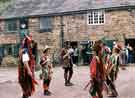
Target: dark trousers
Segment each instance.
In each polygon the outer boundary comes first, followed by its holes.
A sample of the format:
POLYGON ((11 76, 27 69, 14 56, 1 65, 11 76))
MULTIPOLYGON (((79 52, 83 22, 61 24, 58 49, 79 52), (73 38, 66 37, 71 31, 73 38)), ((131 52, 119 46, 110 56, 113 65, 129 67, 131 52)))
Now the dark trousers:
POLYGON ((68 67, 64 68, 64 74, 65 82, 70 82, 71 79, 73 74, 73 67, 68 67))
POLYGON ((90 93, 92 97, 98 96, 98 98, 103 98, 102 91, 102 87, 103 85, 101 81, 101 83, 95 80, 93 80, 91 84, 91 86, 89 92, 90 93))
POLYGON ((51 81, 51 79, 44 79, 43 82, 43 88, 44 92, 48 91, 49 90, 49 86, 51 81))
POLYGON ((52 80, 48 79, 44 79, 43 83, 47 85, 48 87, 50 85, 50 81, 52 80))
POLYGON ((117 96, 118 94, 118 93, 115 86, 113 77, 111 80, 111 77, 107 76, 106 78, 106 82, 113 95, 117 96))
POLYGON ((78 56, 74 56, 73 62, 74 64, 78 64, 78 56))
POLYGON ((112 82, 107 76, 106 78, 106 82, 108 86, 109 86, 111 90, 116 90, 115 87, 114 82, 113 84, 113 80, 112 82))

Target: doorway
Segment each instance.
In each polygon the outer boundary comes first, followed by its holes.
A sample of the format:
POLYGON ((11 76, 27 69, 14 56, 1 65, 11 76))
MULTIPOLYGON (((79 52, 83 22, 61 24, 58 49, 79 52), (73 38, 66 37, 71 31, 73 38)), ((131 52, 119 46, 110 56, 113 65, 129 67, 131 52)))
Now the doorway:
POLYGON ((78 47, 78 42, 76 41, 67 41, 66 40, 65 45, 72 47, 73 49, 74 47, 78 47))
POLYGON ((126 39, 125 42, 126 47, 127 45, 128 53, 128 63, 135 63, 135 39, 131 38, 133 39, 126 39), (129 49, 129 47, 130 47, 130 48, 129 49))
POLYGON ((135 39, 126 39, 125 42, 126 47, 128 44, 132 46, 131 47, 135 48, 135 39))

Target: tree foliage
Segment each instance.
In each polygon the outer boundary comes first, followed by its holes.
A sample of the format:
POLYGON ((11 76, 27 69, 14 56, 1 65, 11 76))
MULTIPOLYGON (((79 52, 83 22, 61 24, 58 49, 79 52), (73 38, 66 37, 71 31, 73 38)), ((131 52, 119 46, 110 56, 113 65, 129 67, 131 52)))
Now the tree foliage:
POLYGON ((0 16, 2 12, 9 7, 9 6, 13 0, 0 0, 0 16))
POLYGON ((7 2, 12 0, 0 0, 0 2, 7 2))

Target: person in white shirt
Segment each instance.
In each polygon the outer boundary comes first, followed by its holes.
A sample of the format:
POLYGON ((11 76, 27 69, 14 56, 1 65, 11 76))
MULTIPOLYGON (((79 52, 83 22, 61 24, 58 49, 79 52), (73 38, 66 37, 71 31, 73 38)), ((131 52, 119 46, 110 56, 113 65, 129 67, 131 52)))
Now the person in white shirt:
POLYGON ((74 55, 74 63, 78 65, 79 53, 79 48, 78 50, 77 46, 75 46, 74 55))

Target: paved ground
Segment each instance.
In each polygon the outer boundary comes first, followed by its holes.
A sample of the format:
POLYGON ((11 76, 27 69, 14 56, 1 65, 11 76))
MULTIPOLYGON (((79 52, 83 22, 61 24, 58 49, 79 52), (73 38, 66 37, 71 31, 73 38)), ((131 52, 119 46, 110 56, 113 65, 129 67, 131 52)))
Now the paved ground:
MULTIPOLYGON (((53 79, 52 81, 50 90, 52 91, 53 95, 49 97, 47 97, 43 96, 42 91, 42 86, 41 82, 38 77, 39 73, 38 71, 36 74, 36 78, 38 79, 39 85, 35 88, 37 88, 35 94, 30 98, 92 98, 90 97, 89 97, 88 90, 85 91, 83 90, 85 83, 86 85, 89 79, 89 68, 87 67, 78 67, 73 70, 75 70, 73 78, 73 80, 72 80, 75 85, 72 87, 65 87, 64 85, 63 72, 62 68, 59 67, 54 69, 54 74, 53 79)), ((17 69, 13 68, 3 69, 4 68, 0 69, 0 98, 21 98, 21 89, 17 82, 17 69)), ((135 67, 128 67, 127 70, 120 70, 119 78, 116 82, 117 88, 119 92, 119 98, 135 98, 135 67)))

